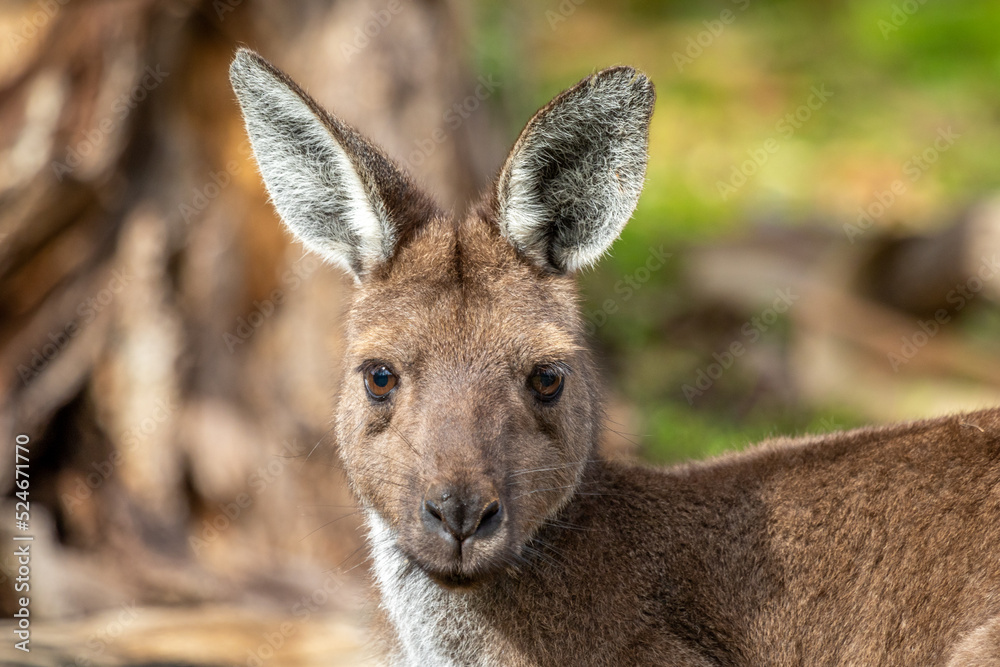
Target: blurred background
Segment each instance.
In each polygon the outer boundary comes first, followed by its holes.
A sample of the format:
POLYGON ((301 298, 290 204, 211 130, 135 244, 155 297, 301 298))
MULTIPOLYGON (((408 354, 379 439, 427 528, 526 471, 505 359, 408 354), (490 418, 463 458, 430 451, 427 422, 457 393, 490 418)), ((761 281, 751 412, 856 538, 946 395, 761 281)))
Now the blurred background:
POLYGON ((1000 5, 984 0, 926 4, 921 0, 790 1, 432 0, 5 0, 0 8, 0 359, 0 609, 8 620, 17 607, 14 534, 31 534, 31 653, 16 651, 12 621, 0 621, 0 663, 30 665, 367 665, 368 573, 360 526, 329 436, 343 312, 351 283, 292 244, 266 200, 226 77, 236 46, 251 46, 291 75, 323 104, 376 139, 445 204, 456 211, 492 177, 524 121, 553 95, 596 69, 621 62, 646 70, 658 87, 646 191, 612 256, 581 277, 584 317, 607 374, 610 405, 605 450, 611 455, 666 463, 710 456, 774 435, 817 433, 1000 403, 1000 47, 1000 5), (30 439, 30 529, 15 530, 15 445, 20 434, 30 439))

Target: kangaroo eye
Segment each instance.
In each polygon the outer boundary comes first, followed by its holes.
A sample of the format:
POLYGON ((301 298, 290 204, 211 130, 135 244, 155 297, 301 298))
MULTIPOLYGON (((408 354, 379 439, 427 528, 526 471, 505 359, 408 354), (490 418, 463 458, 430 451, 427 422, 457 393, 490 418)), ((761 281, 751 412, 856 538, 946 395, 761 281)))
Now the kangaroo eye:
POLYGON ((386 399, 396 386, 398 381, 397 376, 384 365, 380 365, 371 368, 366 371, 364 377, 366 389, 370 397, 376 400, 382 400, 386 399))
POLYGON ((536 369, 529 379, 529 386, 538 398, 543 401, 551 401, 557 398, 561 393, 564 383, 564 377, 558 370, 552 367, 541 367, 536 369))

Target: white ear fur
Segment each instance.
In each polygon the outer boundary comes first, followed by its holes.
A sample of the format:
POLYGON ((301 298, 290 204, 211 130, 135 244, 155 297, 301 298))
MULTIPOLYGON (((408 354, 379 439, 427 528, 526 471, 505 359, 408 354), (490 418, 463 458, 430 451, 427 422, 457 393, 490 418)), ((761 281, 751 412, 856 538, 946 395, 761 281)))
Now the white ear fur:
POLYGON ((267 189, 278 213, 287 226, 307 247, 351 272, 358 278, 391 257, 396 243, 396 227, 390 219, 379 191, 357 152, 357 143, 363 141, 349 128, 327 114, 289 79, 254 52, 241 48, 230 67, 230 78, 240 103, 253 150, 267 189))
POLYGON ((542 267, 557 272, 574 272, 597 261, 618 236, 635 209, 643 185, 647 160, 648 128, 656 95, 651 82, 642 74, 628 67, 616 67, 596 73, 561 94, 535 115, 522 132, 504 166, 496 187, 500 229, 509 242, 529 259, 542 267))

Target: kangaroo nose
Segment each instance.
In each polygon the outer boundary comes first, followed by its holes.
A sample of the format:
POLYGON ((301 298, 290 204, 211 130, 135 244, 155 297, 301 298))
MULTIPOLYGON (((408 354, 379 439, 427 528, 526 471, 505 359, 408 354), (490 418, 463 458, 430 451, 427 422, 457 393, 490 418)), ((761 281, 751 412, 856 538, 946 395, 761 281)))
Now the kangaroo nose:
POLYGON ((423 518, 425 525, 429 530, 445 532, 455 538, 460 544, 469 537, 484 537, 492 533, 502 521, 502 506, 497 495, 492 489, 488 492, 460 491, 454 488, 438 485, 432 485, 425 494, 423 502, 423 518))

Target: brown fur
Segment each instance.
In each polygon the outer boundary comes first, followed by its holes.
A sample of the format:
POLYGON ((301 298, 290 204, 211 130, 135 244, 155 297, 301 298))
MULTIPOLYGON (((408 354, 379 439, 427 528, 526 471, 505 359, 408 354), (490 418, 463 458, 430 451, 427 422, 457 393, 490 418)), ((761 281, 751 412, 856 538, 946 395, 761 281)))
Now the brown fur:
MULTIPOLYGON (((574 360, 565 410, 574 416, 557 424, 556 442, 587 445, 558 452, 557 462, 591 459, 567 505, 547 524, 523 529, 537 555, 459 595, 468 596, 535 665, 803 665, 943 665, 959 641, 1000 613, 1000 412, 995 410, 894 427, 765 444, 749 452, 663 471, 595 460, 597 379, 581 342, 572 286, 566 278, 543 275, 520 263, 487 221, 473 216, 458 228, 442 221, 431 224, 399 258, 384 283, 363 290, 351 315, 349 368, 361 357, 386 354, 387 342, 413 360, 413 382, 431 390, 397 406, 390 420, 398 433, 377 437, 346 437, 367 411, 348 398, 340 408, 345 460, 361 496, 391 517, 402 534, 421 528, 413 516, 425 479, 457 470, 497 475, 546 465, 544 425, 524 421, 525 438, 510 437, 503 448, 482 447, 504 430, 500 425, 510 414, 492 388, 511 371, 546 355, 574 360)), ((996 656, 1000 648, 995 631, 966 640, 951 664, 980 664, 965 655, 996 656)), ((542 472, 519 477, 533 488, 554 488, 573 481, 568 476, 542 472)), ((523 512, 537 517, 568 501, 564 494, 538 494, 541 502, 523 512)), ((349 371, 345 395, 359 382, 349 371)))
MULTIPOLYGON (((707 462, 661 470, 603 461, 595 451, 602 420, 598 374, 586 348, 573 279, 544 253, 544 234, 519 249, 505 235, 497 183, 469 214, 457 221, 396 199, 410 190, 381 153, 335 121, 324 121, 391 214, 386 223, 406 231, 385 263, 364 272, 347 322, 345 366, 336 419, 337 441, 352 487, 370 518, 388 661, 404 665, 865 665, 996 665, 1000 649, 1000 411, 995 410, 799 440, 781 440, 707 462), (442 487, 479 505, 495 497, 503 507, 495 528, 463 540, 447 536, 427 519, 427 498, 442 487), (554 364, 568 370, 559 400, 543 404, 528 387, 537 367, 554 364), (363 375, 372 364, 391 368, 398 381, 387 401, 372 400, 366 392, 363 375)), ((646 79, 621 69, 586 80, 556 101, 570 105, 584 86, 610 85, 629 93, 639 119, 647 121, 653 93, 646 79)), ((590 149, 597 141, 566 157, 601 166, 590 149)), ((572 218, 564 218, 561 242, 577 243, 572 218)), ((532 187, 546 188, 546 171, 532 187)), ((253 91, 240 99, 253 106, 253 91)))

